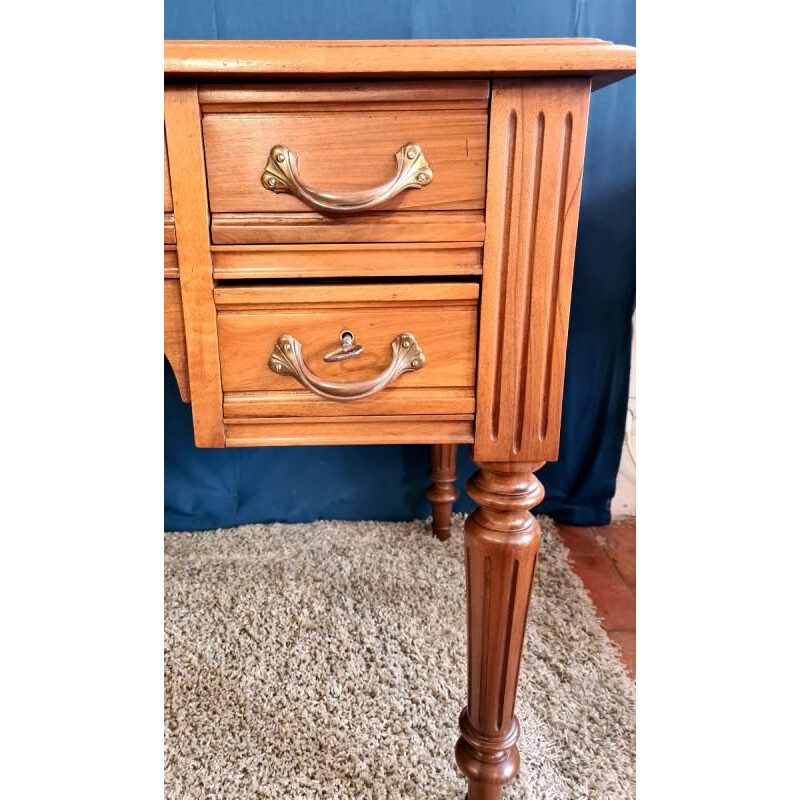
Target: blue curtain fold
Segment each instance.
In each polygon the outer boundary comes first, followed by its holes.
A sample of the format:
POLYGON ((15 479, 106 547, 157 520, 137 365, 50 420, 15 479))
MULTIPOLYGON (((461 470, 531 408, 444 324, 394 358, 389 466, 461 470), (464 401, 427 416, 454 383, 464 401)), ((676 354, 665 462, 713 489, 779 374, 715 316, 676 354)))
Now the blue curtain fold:
MULTIPOLYGON (((546 499, 536 510, 573 525, 607 524, 622 447, 627 403, 635 288, 635 78, 630 78, 592 94, 573 288, 559 461, 548 464, 538 473, 546 488, 546 499)), ((404 520, 428 515, 424 492, 427 481, 429 447, 417 446, 248 448, 224 450, 196 449, 193 444, 190 410, 180 401, 174 377, 165 359, 165 529, 196 530, 260 521, 307 521, 322 518, 404 520)), ((165 0, 165 39, 341 39, 594 37, 635 45, 635 0, 538 0, 495 0, 491 3, 451 0, 165 0)), ((465 479, 474 471, 466 447, 459 448, 459 497, 455 510, 469 511, 474 505, 464 491, 465 479)))

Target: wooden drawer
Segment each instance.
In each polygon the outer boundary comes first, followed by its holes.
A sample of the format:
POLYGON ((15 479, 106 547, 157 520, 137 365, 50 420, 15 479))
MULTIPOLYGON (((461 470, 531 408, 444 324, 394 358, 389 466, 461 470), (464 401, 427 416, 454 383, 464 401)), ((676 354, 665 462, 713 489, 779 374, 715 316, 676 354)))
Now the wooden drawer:
POLYGON ((453 223, 453 235, 468 241, 482 241, 487 149, 488 81, 413 82, 399 83, 347 84, 273 84, 200 87, 200 98, 213 242, 380 241, 384 228, 393 241, 431 241, 450 238, 446 223, 453 223), (344 193, 367 192, 392 180, 399 167, 395 155, 406 143, 417 143, 433 174, 431 182, 404 190, 373 208, 354 214, 332 213, 288 192, 276 193, 263 187, 261 178, 273 147, 282 144, 297 157, 297 173, 303 185, 325 192, 344 193), (437 214, 430 221, 438 230, 433 236, 424 231, 428 223, 423 212, 437 214), (383 225, 369 224, 372 213, 381 213, 383 225))
POLYGON ((478 283, 413 283, 405 284, 315 284, 299 286, 220 286, 215 291, 225 421, 238 418, 385 416, 390 415, 431 419, 431 414, 471 421, 474 413, 478 283), (413 334, 425 360, 420 368, 397 375, 387 386, 371 396, 358 399, 326 399, 301 383, 297 378, 268 367, 280 336, 288 334, 302 344, 302 357, 308 370, 319 378, 332 381, 372 381, 386 370, 401 351, 392 351, 391 342, 405 332, 413 334), (323 357, 340 346, 340 332, 353 331, 356 343, 365 347, 360 355, 330 364, 323 357))

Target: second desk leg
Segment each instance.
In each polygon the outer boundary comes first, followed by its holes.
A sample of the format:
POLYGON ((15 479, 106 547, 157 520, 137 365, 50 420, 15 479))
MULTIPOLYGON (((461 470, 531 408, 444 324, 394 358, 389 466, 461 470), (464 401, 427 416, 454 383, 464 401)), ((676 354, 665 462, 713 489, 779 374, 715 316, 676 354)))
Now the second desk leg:
POLYGON ((433 444, 431 448, 431 470, 428 477, 433 482, 426 492, 426 496, 432 503, 433 531, 441 541, 448 539, 450 535, 452 508, 454 502, 458 497, 459 493, 454 484, 457 479, 456 467, 457 451, 457 444, 433 444))

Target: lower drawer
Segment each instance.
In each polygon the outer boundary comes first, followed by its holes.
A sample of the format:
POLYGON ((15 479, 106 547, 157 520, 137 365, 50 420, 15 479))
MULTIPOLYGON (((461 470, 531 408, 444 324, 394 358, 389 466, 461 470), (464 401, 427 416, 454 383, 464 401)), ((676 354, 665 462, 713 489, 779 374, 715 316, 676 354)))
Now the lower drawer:
POLYGON ((435 420, 466 423, 461 428, 471 436, 475 405, 475 380, 479 285, 475 283, 333 284, 220 286, 215 291, 225 419, 230 437, 236 438, 235 426, 258 422, 266 427, 281 419, 304 418, 314 426, 342 426, 354 431, 361 417, 370 417, 368 428, 391 426, 393 419, 404 425, 435 420), (352 345, 342 334, 352 333, 352 345))

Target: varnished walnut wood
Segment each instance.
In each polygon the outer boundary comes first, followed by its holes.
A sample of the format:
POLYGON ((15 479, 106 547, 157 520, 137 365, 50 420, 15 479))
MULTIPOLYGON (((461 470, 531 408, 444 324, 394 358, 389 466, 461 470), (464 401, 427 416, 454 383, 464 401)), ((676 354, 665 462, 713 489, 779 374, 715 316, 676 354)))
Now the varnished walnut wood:
POLYGON ((318 418, 312 417, 260 420, 226 420, 226 446, 280 446, 303 445, 406 444, 422 444, 446 442, 459 443, 471 443, 473 439, 473 423, 470 415, 413 415, 405 417, 392 416, 386 417, 375 416, 318 418))
MULTIPOLYGON (((478 285, 474 283, 413 283, 405 284, 319 284, 295 286, 254 285, 250 286, 219 286, 215 291, 218 313, 219 347, 224 392, 271 392, 276 401, 287 391, 298 390, 297 382, 266 367, 279 336, 287 333, 302 343, 305 361, 311 371, 330 380, 354 381, 372 379, 389 365, 391 341, 406 330, 415 336, 426 357, 424 368, 401 375, 392 388, 473 388, 475 379, 478 285), (360 356, 336 363, 324 363, 324 356, 339 345, 339 335, 344 329, 354 332, 356 343, 366 347, 360 356)), ((353 402, 366 414, 379 403, 378 396, 353 402)), ((309 393, 309 401, 316 400, 319 408, 328 402, 309 393)), ((289 405, 280 415, 291 413, 289 405)))
POLYGON ((518 738, 519 728, 514 709, 528 608, 540 538, 539 524, 529 511, 544 498, 543 488, 532 472, 542 464, 516 463, 478 463, 479 470, 468 482, 466 491, 479 507, 467 517, 465 528, 465 555, 467 590, 468 640, 468 701, 460 719, 461 736, 456 744, 456 761, 469 783, 468 800, 500 800, 503 786, 515 776, 519 768, 518 738))
POLYGON ((450 80, 446 81, 421 81, 354 83, 257 83, 230 85, 211 84, 198 87, 202 113, 303 112, 349 111, 360 110, 369 113, 378 111, 453 110, 484 110, 488 108, 489 81, 450 80))
POLYGON ((552 460, 557 458, 571 290, 590 87, 587 79, 561 80, 500 80, 493 83, 487 199, 487 234, 484 253, 478 371, 475 455, 477 460, 552 460))
POLYGON ((176 241, 172 198, 166 144, 166 135, 165 133, 164 146, 164 243, 174 245, 176 241))
POLYGON ((517 39, 334 41, 197 41, 185 40, 165 42, 165 74, 172 76, 266 76, 272 80, 297 77, 334 79, 361 78, 371 79, 512 76, 566 76, 577 75, 592 77, 596 89, 632 74, 635 70, 635 49, 597 39, 517 39))
POLYGON ((457 445, 449 444, 436 444, 431 447, 431 470, 428 477, 432 482, 425 495, 432 504, 433 532, 441 542, 450 538, 452 507, 459 494, 454 484, 457 479, 456 465, 457 455, 457 445))
POLYGON ((222 419, 222 390, 219 360, 209 233, 210 223, 206 193, 205 167, 199 105, 196 87, 192 85, 170 85, 165 88, 165 123, 176 233, 180 281, 195 442, 200 447, 224 447, 224 429, 222 419))
POLYGON ((164 214, 173 212, 173 206, 170 181, 169 168, 166 143, 166 135, 165 133, 164 144, 164 214))
POLYGON ((164 280, 164 352, 175 375, 181 399, 186 403, 190 401, 188 368, 182 306, 179 283, 175 280, 164 280))
POLYGON ((396 152, 409 141, 419 144, 433 170, 433 180, 422 188, 401 192, 376 210, 480 210, 484 208, 485 190, 487 115, 486 110, 415 110, 412 105, 407 111, 374 111, 367 114, 363 110, 303 113, 208 114, 202 119, 211 212, 307 213, 312 210, 306 202, 288 193, 274 193, 263 188, 260 180, 272 147, 281 144, 291 149, 299 159, 299 169, 304 184, 332 192, 354 192, 369 190, 392 179, 397 171, 396 152))
POLYGON ((165 279, 165 342, 183 397, 189 390, 198 446, 412 443, 432 444, 431 496, 436 532, 443 537, 450 521, 457 443, 472 443, 479 470, 467 486, 478 507, 467 519, 465 540, 468 619, 468 695, 455 757, 469 784, 469 800, 497 800, 519 765, 514 707, 528 606, 540 534, 530 511, 544 494, 532 472, 557 455, 573 261, 590 91, 634 73, 634 49, 592 39, 339 42, 165 42, 165 279), (350 191, 381 183, 393 173, 393 153, 408 140, 419 143, 435 174, 425 189, 403 192, 382 210, 340 217, 308 211, 296 198, 264 191, 259 182, 271 146, 281 143, 299 153, 302 178, 322 188, 350 191), (303 341, 310 365, 330 379, 371 376, 385 363, 387 343, 402 330, 414 333, 428 360, 424 367, 371 398, 345 403, 319 398, 266 369, 277 336, 286 332, 303 341), (333 365, 321 361, 343 329, 353 330, 372 355, 333 365))
POLYGON ((212 215, 212 240, 216 245, 233 244, 287 244, 380 243, 426 242, 431 243, 482 243, 485 236, 484 212, 478 211, 416 211, 374 212, 343 217, 326 216, 315 212, 279 214, 231 214, 217 213, 212 215))
POLYGON ((165 212, 164 219, 164 244, 176 244, 176 237, 174 219, 174 214, 171 213, 167 214, 165 212))
POLYGON ((177 249, 175 245, 166 245, 164 248, 164 279, 179 279, 179 272, 177 256, 177 249))
POLYGON ((404 387, 390 386, 378 394, 355 403, 345 403, 318 397, 301 388, 276 392, 265 391, 225 392, 223 408, 225 418, 254 417, 274 418, 279 417, 304 417, 321 415, 325 417, 377 415, 386 416, 394 414, 402 416, 456 414, 474 419, 475 400, 473 387, 404 387))
POLYGON ((320 278, 406 276, 480 275, 482 268, 482 247, 479 243, 459 242, 438 242, 429 244, 399 243, 390 247, 372 244, 319 244, 211 246, 214 277, 220 279, 320 278))
POLYGON ((219 309, 226 310, 241 307, 275 306, 316 307, 355 307, 368 308, 415 304, 432 305, 461 305, 476 306, 479 295, 479 285, 474 282, 436 283, 389 283, 337 284, 315 283, 307 285, 286 285, 266 283, 233 286, 222 284, 215 288, 213 295, 219 309))

